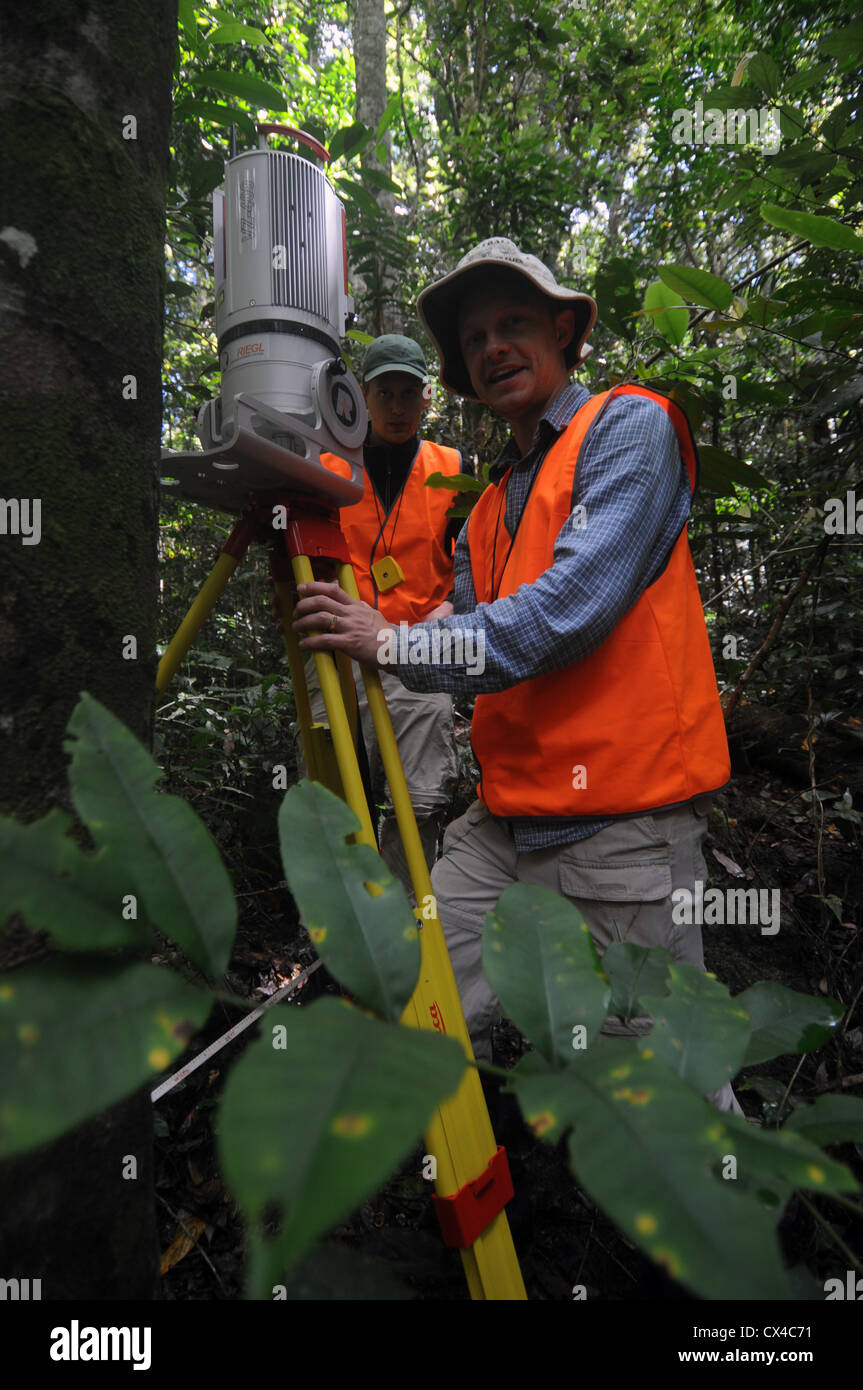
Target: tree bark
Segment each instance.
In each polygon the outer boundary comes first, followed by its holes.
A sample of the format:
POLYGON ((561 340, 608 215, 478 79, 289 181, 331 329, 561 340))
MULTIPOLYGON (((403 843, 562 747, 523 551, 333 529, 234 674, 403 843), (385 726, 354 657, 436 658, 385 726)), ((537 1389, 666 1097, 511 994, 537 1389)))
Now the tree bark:
MULTIPOLYGON (((81 690, 90 691, 144 740, 151 732, 156 630, 157 466, 160 430, 164 222, 177 0, 43 0, 39 5, 6 6, 0 73, 0 124, 6 166, 0 194, 0 357, 6 534, 0 534, 0 659, 5 675, 0 702, 1 811, 29 821, 68 801, 62 738, 81 690)), ((42 1298, 152 1298, 157 1290, 156 1233, 152 1187, 152 1123, 148 1096, 141 1092, 44 1149, 0 1164, 3 1246, 0 1276, 43 1278, 42 1298), (123 1154, 138 1157, 138 1180, 121 1179, 123 1154)), ((15 924, 0 940, 0 964, 8 970, 45 954, 46 947, 15 924)))
MULTIPOLYGON (((354 46, 356 85, 356 119, 376 132, 386 107, 387 37, 384 0, 357 0, 354 24, 354 46)), ((375 272, 370 282, 364 281, 362 288, 370 301, 371 324, 369 330, 375 334, 403 332, 404 323, 399 292, 398 278, 384 257, 376 256, 375 272)), ((378 158, 374 139, 362 153, 362 165, 391 175, 390 136, 388 130, 381 140, 387 155, 383 163, 378 158)), ((392 224, 395 218, 395 195, 389 190, 375 189, 374 196, 383 218, 392 224)))

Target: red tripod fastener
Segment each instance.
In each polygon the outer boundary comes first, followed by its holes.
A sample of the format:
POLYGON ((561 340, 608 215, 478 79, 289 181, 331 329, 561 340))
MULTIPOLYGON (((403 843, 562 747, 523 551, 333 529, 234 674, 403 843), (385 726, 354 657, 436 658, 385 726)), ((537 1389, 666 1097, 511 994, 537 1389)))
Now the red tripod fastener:
POLYGON ((444 1197, 434 1195, 432 1199, 438 1218, 444 1242, 449 1246, 457 1248, 469 1247, 514 1196, 514 1189, 504 1146, 498 1146, 495 1154, 482 1174, 466 1183, 457 1193, 444 1197))

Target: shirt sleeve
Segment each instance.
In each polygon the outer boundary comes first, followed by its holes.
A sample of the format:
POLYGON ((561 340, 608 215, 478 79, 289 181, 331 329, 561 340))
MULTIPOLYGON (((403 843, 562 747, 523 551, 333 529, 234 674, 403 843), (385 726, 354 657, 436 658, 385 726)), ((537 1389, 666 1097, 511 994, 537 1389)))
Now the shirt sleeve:
POLYGON ((470 555, 467 540, 467 520, 465 520, 456 543, 454 554, 454 607, 457 614, 473 613, 477 606, 470 561, 470 555))
POLYGON ((633 396, 612 401, 589 433, 577 471, 573 510, 555 541, 552 566, 512 595, 476 607, 465 531, 460 536, 455 555, 455 616, 416 628, 450 628, 453 635, 447 642, 407 634, 416 649, 392 668, 408 689, 466 694, 493 693, 529 678, 574 664, 597 648, 662 570, 690 511, 691 489, 673 425, 657 402, 633 396), (471 655, 460 664, 424 658, 426 648, 471 655))

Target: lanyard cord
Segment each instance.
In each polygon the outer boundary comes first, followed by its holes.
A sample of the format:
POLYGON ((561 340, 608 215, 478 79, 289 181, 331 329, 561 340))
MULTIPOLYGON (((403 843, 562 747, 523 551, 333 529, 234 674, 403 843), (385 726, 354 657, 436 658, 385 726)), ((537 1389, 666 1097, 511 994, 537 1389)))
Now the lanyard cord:
MULTIPOLYGON (((389 542, 384 541, 387 552, 391 550, 399 517, 404 494, 408 482, 407 478, 399 496, 397 507, 389 542)), ((379 524, 379 530, 373 549, 377 547, 377 543, 382 537, 388 516, 382 517, 374 484, 372 482, 372 492, 379 524)))
POLYGON ((503 564, 499 579, 495 586, 495 576, 497 537, 500 529, 501 513, 506 499, 506 495, 513 469, 510 468, 505 488, 501 487, 501 494, 495 528, 492 557, 491 586, 491 602, 495 601, 499 593, 503 578, 533 487, 549 453, 552 446, 550 446, 544 457, 538 461, 529 485, 515 530, 511 538, 503 564))
MULTIPOLYGON (((419 455, 419 448, 410 467, 399 495, 393 526, 388 544, 383 534, 388 517, 382 516, 373 479, 369 478, 379 526, 379 530, 371 549, 370 556, 370 565, 379 542, 383 539, 386 553, 391 553, 404 495, 409 482, 416 459, 419 455)), ((391 476, 388 468, 388 483, 391 476)), ((387 501, 389 497, 389 488, 387 488, 387 501)))

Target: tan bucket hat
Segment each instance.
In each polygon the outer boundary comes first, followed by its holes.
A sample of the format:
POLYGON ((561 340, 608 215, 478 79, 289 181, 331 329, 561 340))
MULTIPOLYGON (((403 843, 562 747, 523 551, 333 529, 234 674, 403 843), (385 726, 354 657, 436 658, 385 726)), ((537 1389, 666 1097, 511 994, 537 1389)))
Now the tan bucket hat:
POLYGON ((523 252, 508 238, 496 237, 483 241, 460 260, 455 270, 423 291, 418 298, 418 315, 434 343, 441 362, 441 381, 450 390, 469 399, 477 399, 470 381, 458 339, 458 308, 467 288, 467 278, 484 268, 505 269, 519 273, 548 298, 560 304, 561 308, 573 307, 576 312, 575 333, 564 353, 567 370, 579 365, 592 350, 586 341, 596 321, 598 307, 591 296, 559 286, 550 270, 535 256, 523 252))

